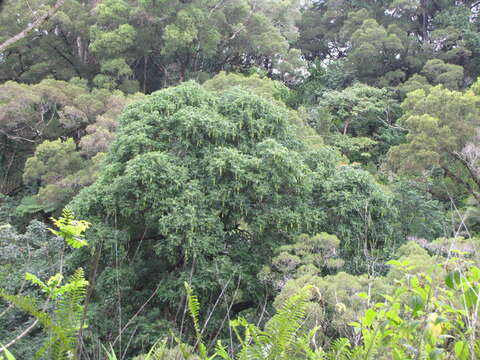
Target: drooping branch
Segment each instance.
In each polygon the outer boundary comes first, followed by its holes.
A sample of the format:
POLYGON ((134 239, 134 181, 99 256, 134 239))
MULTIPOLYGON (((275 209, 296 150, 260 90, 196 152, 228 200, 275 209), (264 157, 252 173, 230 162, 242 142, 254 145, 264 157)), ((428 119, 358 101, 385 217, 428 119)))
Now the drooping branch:
POLYGON ((50 10, 40 17, 34 21, 22 31, 16 35, 8 39, 0 45, 0 54, 8 47, 26 37, 28 33, 32 30, 41 26, 45 22, 64 4, 65 0, 58 0, 54 6, 50 10))

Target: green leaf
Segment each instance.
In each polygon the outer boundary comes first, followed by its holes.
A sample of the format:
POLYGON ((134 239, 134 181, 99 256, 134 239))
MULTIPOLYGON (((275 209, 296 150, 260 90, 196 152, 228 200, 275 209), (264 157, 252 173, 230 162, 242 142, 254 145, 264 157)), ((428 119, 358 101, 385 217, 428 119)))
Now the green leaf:
POLYGON ((467 343, 464 341, 460 340, 455 343, 454 348, 455 354, 458 359, 459 360, 467 360, 470 358, 469 353, 469 349, 467 343))
POLYGON ((6 357, 6 360, 16 360, 16 359, 10 351, 2 345, 0 343, 0 346, 6 357))
POLYGON ((401 266, 402 265, 400 261, 396 260, 391 260, 387 262, 386 261, 386 265, 399 266, 401 266))
POLYGON ((377 314, 377 312, 376 311, 372 309, 368 309, 365 314, 363 321, 364 326, 371 326, 377 314))
POLYGON ((398 315, 398 311, 394 310, 396 309, 392 309, 387 312, 386 313, 386 317, 392 321, 396 324, 398 325, 399 324, 403 321, 402 320, 398 315))
POLYGON ((387 301, 392 302, 394 301, 393 297, 389 295, 382 295, 387 301))
POLYGON ((362 293, 358 293, 357 296, 361 298, 366 300, 367 299, 369 298, 368 294, 364 292, 360 292, 362 293))
POLYGON ((414 316, 420 311, 424 309, 424 302, 422 297, 418 295, 414 295, 410 298, 409 305, 412 309, 414 316))
POLYGON ((447 276, 445 280, 446 285, 450 288, 452 289, 456 289, 460 283, 461 281, 461 275, 459 271, 457 270, 450 272, 447 276))
POLYGON ((39 279, 38 278, 36 275, 30 273, 26 273, 25 275, 25 279, 36 285, 38 285, 43 291, 48 292, 49 292, 49 287, 39 279))
POLYGON ((477 287, 478 288, 469 287, 465 292, 464 296, 465 298, 465 302, 468 308, 470 308, 470 309, 476 306, 478 301, 478 293, 480 289, 477 287))
POLYGON ((469 277, 470 281, 475 282, 479 281, 480 279, 480 270, 478 267, 474 266, 473 265, 470 269, 470 275, 469 277))
POLYGON ((419 281, 417 276, 413 276, 411 279, 411 286, 415 289, 419 288, 419 281))

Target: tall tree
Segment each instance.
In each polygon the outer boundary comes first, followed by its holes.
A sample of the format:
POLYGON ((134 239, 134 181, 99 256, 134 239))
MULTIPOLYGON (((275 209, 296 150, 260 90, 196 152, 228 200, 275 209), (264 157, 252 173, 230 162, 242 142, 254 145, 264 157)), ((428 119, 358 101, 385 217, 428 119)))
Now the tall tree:
MULTIPOLYGON (((153 304, 165 314, 165 319, 181 322, 176 314, 179 301, 178 288, 185 279, 196 283, 196 292, 204 299, 218 297, 225 285, 228 294, 238 286, 242 293, 233 298, 228 297, 233 313, 256 306, 267 291, 255 276, 277 245, 290 242, 294 236, 302 233, 313 234, 324 228, 341 234, 342 248, 348 254, 363 256, 364 252, 391 245, 392 233, 388 231, 395 214, 388 208, 390 200, 369 174, 354 168, 337 169, 340 156, 330 148, 311 149, 296 136, 290 123, 291 112, 279 102, 271 102, 242 89, 234 88, 220 94, 207 91, 195 83, 189 82, 182 85, 155 93, 123 114, 118 135, 107 156, 104 169, 96 182, 81 192, 71 204, 84 216, 98 224, 96 246, 105 241, 100 267, 106 269, 99 277, 96 301, 101 308, 103 333, 109 328, 116 317, 132 315, 139 304, 159 289, 144 316, 150 318, 155 313, 153 304), (127 300, 121 296, 113 302, 103 302, 103 297, 113 292, 111 278, 117 271, 124 273, 122 288, 132 292, 127 300), (120 252, 112 258, 109 252, 115 248, 120 252), (342 225, 338 228, 333 225, 339 218, 342 225), (111 261, 119 254, 116 265, 111 261)), ((224 304, 218 308, 218 315, 226 310, 224 304)), ((166 325, 157 323, 157 330, 166 325)))

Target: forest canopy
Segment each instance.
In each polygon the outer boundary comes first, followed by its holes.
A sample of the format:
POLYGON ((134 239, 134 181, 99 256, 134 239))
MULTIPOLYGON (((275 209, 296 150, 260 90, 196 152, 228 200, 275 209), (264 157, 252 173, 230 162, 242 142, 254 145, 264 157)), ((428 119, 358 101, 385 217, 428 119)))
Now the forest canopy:
POLYGON ((478 336, 480 205, 480 2, 471 0, 35 0, 21 1, 5 0, 0 3, 0 309, 0 359, 202 359, 468 359, 480 357, 478 336))

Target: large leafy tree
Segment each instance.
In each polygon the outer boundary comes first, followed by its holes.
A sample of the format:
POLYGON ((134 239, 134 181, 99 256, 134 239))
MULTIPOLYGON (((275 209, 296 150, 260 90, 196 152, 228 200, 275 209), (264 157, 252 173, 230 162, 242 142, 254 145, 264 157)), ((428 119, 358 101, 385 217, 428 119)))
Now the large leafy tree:
POLYGON ((0 79, 31 83, 40 81, 49 75, 61 80, 68 80, 72 77, 90 77, 95 70, 94 59, 89 55, 86 47, 89 41, 88 28, 94 19, 90 16, 89 11, 96 1, 92 0, 80 1, 65 1, 59 2, 41 0, 25 1, 14 1, 6 0, 1 13, 0 41, 9 39, 34 25, 32 29, 24 34, 25 36, 2 50, 2 60, 0 64, 0 79), (39 26, 36 22, 46 16, 45 21, 39 26), (56 13, 50 14, 52 9, 56 9, 56 13), (54 4, 62 4, 57 8, 54 4))
POLYGON ((76 150, 76 145, 72 138, 64 140, 59 139, 54 141, 45 140, 42 144, 38 145, 33 156, 27 159, 23 174, 23 178, 26 185, 38 185, 38 193, 33 197, 25 197, 21 205, 17 210, 25 212, 36 212, 40 210, 47 212, 51 212, 61 208, 82 188, 93 183, 98 173, 99 167, 104 154, 102 153, 90 159, 86 159, 82 157, 80 152, 76 150))
MULTIPOLYGON (((369 251, 374 246, 388 246, 392 236, 386 230, 393 219, 388 197, 367 173, 351 168, 338 172, 339 155, 332 149, 322 147, 312 150, 296 136, 290 121, 291 112, 280 103, 272 102, 239 88, 233 88, 220 94, 207 91, 195 83, 189 82, 177 87, 155 93, 142 102, 128 108, 122 116, 118 136, 106 158, 105 168, 97 181, 78 195, 73 204, 80 214, 98 224, 96 246, 105 245, 100 267, 105 269, 98 281, 97 297, 98 307, 102 302, 102 326, 112 329, 112 319, 133 314, 158 285, 158 293, 153 302, 167 315, 163 318, 179 322, 180 318, 176 315, 179 302, 178 288, 184 280, 192 280, 198 294, 206 299, 218 297, 224 285, 233 292, 237 285, 242 292, 226 296, 234 313, 253 306, 266 295, 255 275, 278 245, 290 242, 297 233, 313 234, 324 228, 335 233, 334 218, 342 218, 341 236, 347 254, 369 251), (115 297, 104 303, 105 297, 118 292, 130 292, 129 300, 115 297), (350 223, 352 229, 357 226, 363 230, 359 237, 343 229, 350 223), (112 278, 122 273, 122 289, 116 289, 112 278), (351 245, 361 240, 359 247, 351 245), (117 313, 120 305, 123 313, 117 313)), ((167 325, 158 323, 143 331, 160 331, 167 325)), ((148 319, 154 312, 147 312, 148 319)))
MULTIPOLYGON (((401 113, 398 98, 395 93, 386 89, 381 89, 358 83, 341 91, 332 91, 325 93, 323 97, 319 100, 318 106, 324 109, 330 114, 332 125, 336 127, 341 134, 350 134, 356 136, 373 136, 382 127, 386 127, 393 126, 401 113)), ((320 124, 311 123, 318 128, 320 124)))
POLYGON ((442 175, 455 185, 456 189, 461 189, 466 193, 472 196, 480 203, 480 179, 478 175, 478 163, 475 157, 469 156, 475 153, 475 139, 480 124, 478 82, 470 90, 462 92, 445 89, 441 86, 433 87, 426 92, 421 89, 410 93, 402 105, 405 111, 401 124, 409 131, 406 137, 407 142, 392 148, 389 154, 391 167, 399 172, 416 175, 424 175, 429 173, 437 176, 442 175))

